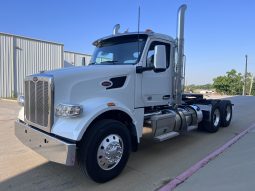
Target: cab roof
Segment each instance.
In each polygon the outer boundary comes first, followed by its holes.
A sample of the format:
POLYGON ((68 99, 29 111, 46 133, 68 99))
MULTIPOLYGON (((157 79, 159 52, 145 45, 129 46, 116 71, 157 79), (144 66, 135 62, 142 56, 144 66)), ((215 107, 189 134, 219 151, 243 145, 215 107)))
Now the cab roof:
POLYGON ((110 38, 118 37, 122 36, 135 35, 145 35, 152 38, 158 38, 164 40, 170 41, 171 42, 175 42, 175 39, 167 35, 153 32, 151 31, 147 32, 130 32, 120 33, 113 35, 113 34, 96 40, 96 41, 93 42, 93 45, 96 45, 98 42, 103 41, 110 38))

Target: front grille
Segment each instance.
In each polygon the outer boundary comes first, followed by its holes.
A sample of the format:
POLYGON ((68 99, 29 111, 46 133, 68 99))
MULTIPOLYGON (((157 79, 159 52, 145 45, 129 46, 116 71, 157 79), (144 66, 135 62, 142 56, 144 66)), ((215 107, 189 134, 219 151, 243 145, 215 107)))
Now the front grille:
POLYGON ((52 125, 52 121, 53 115, 52 116, 53 105, 52 103, 53 99, 52 94, 53 96, 53 91, 52 89, 53 85, 53 81, 51 77, 35 77, 31 76, 33 77, 27 77, 25 81, 25 119, 27 123, 46 131, 50 131, 52 125))

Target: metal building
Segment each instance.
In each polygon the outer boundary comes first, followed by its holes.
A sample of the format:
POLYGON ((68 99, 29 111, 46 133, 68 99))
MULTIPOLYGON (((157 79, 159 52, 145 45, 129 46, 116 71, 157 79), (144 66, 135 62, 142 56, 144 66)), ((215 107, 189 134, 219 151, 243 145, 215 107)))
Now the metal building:
POLYGON ((64 67, 75 66, 84 66, 89 64, 91 57, 90 55, 86 54, 79 53, 67 51, 64 51, 64 67))
POLYGON ((89 55, 71 52, 64 52, 64 45, 59 43, 52 42, 29 38, 25 37, 2 33, 0 33, 0 97, 4 98, 8 98, 15 97, 20 94, 24 94, 24 80, 25 76, 47 70, 51 70, 63 67, 69 64, 76 66, 83 65, 87 65, 90 59, 89 55), (65 56, 66 61, 63 60, 65 56))

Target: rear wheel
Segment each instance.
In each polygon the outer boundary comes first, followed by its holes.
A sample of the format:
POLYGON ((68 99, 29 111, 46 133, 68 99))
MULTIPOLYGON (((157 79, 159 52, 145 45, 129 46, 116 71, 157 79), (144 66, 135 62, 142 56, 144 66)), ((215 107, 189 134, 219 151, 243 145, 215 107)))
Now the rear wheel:
POLYGON ((204 124, 204 129, 209 132, 213 133, 218 131, 221 123, 221 115, 220 108, 218 103, 214 104, 213 103, 211 111, 210 120, 206 122, 205 126, 204 124))
POLYGON ((223 100, 221 104, 221 126, 224 127, 228 127, 230 124, 232 117, 232 105, 230 101, 228 100, 223 100))
POLYGON ((79 151, 79 157, 80 165, 83 171, 92 179, 97 182, 102 183, 110 180, 119 175, 124 168, 128 160, 130 152, 131 144, 129 132, 125 125, 118 121, 114 120, 105 119, 96 123, 91 127, 86 135, 83 139, 80 146, 79 151))

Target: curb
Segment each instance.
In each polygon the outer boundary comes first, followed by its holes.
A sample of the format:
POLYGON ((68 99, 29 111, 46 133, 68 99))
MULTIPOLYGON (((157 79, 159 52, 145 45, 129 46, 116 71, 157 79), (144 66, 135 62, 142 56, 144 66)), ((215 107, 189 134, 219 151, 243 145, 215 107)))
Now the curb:
POLYGON ((237 135, 231 139, 226 143, 218 148, 214 151, 198 162, 196 163, 192 166, 176 177, 168 183, 159 189, 158 191, 171 191, 175 189, 178 185, 182 183, 190 177, 201 168, 211 161, 213 159, 219 155, 227 149, 245 135, 251 130, 254 128, 255 128, 255 123, 248 128, 237 135))

